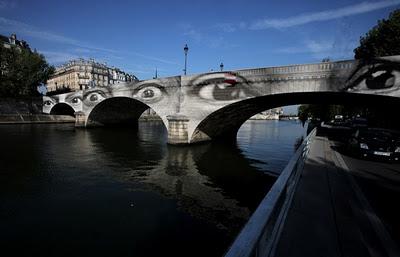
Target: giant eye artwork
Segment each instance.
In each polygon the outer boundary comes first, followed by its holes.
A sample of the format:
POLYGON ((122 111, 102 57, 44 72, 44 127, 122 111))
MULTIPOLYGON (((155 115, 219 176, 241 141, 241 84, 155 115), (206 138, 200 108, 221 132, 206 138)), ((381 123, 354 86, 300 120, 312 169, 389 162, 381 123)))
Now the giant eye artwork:
POLYGON ((57 100, 53 98, 48 96, 44 96, 43 99, 43 107, 42 111, 45 113, 50 113, 50 112, 54 105, 58 103, 58 101, 57 100))
POLYGON ((81 102, 81 99, 78 97, 74 97, 71 101, 72 104, 77 104, 81 102))
POLYGON ((71 94, 66 96, 65 101, 65 102, 69 104, 76 110, 81 108, 82 100, 81 95, 77 93, 75 94, 71 94))
POLYGON ((146 103, 154 103, 159 101, 163 99, 163 98, 166 93, 163 87, 157 84, 153 83, 148 83, 150 84, 143 84, 137 87, 133 92, 132 97, 142 101, 146 103))
POLYGON ((360 63, 360 64, 348 80, 345 90, 349 92, 372 93, 376 93, 395 96, 396 95, 400 95, 400 59, 392 58, 388 59, 384 58, 380 58, 375 60, 371 63, 366 64, 360 63))
POLYGON ((153 98, 155 94, 153 89, 145 89, 142 94, 142 97, 145 98, 153 98))
POLYGON ((209 101, 210 103, 214 102, 227 101, 231 101, 240 99, 244 99, 255 95, 252 91, 249 84, 246 79, 236 74, 232 73, 225 72, 223 73, 212 73, 199 76, 193 79, 190 83, 190 87, 189 94, 192 96, 198 97, 203 100, 209 101))
POLYGON ((46 107, 50 107, 54 105, 54 102, 51 100, 46 100, 45 99, 44 104, 46 107))
POLYGON ((367 77, 365 82, 368 89, 379 89, 390 88, 394 86, 395 84, 395 74, 394 74, 392 69, 387 69, 389 70, 380 70, 373 73, 367 77))
POLYGON ((107 92, 105 92, 99 89, 93 89, 95 90, 90 90, 85 92, 83 96, 83 101, 85 105, 86 106, 91 107, 97 104, 107 98, 107 92))

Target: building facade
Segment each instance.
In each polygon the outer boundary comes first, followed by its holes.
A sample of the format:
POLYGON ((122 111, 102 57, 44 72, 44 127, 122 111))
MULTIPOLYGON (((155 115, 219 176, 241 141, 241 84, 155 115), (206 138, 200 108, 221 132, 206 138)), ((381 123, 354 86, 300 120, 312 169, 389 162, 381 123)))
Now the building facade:
POLYGON ((88 60, 78 59, 69 62, 56 68, 56 70, 52 77, 47 82, 47 91, 50 92, 65 89, 69 89, 73 91, 87 89, 96 86, 111 86, 120 83, 125 83, 134 81, 138 81, 137 77, 120 70, 120 69, 113 67, 109 67, 102 63, 96 62, 92 59, 88 60))
POLYGON ((279 108, 276 108, 264 111, 251 117, 250 119, 261 120, 279 120, 280 115, 284 114, 283 113, 283 108, 281 107, 277 107, 279 108))
POLYGON ((11 36, 9 37, 2 35, 0 35, 0 41, 2 45, 6 48, 17 47, 15 48, 22 49, 26 49, 30 51, 32 51, 31 50, 28 43, 26 41, 22 40, 18 40, 16 34, 11 34, 11 36))

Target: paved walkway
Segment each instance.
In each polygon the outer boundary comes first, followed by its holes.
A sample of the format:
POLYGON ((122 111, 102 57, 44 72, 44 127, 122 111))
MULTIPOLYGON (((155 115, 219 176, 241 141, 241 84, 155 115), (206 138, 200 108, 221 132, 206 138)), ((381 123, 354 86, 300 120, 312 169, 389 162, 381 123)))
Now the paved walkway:
POLYGON ((293 199, 293 203, 288 212, 287 219, 277 246, 275 257, 341 257, 368 257, 399 256, 395 249, 387 249, 392 247, 390 239, 386 238, 385 231, 379 231, 379 221, 372 211, 368 207, 357 189, 357 185, 348 173, 339 154, 332 150, 330 142, 325 138, 316 136, 313 142, 293 199))

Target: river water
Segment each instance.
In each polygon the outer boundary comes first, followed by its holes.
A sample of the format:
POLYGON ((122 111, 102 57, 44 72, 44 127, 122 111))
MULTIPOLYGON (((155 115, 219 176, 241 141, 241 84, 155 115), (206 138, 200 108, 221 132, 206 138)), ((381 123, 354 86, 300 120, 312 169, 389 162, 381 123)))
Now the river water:
POLYGON ((140 122, 138 131, 127 128, 76 129, 72 125, 0 125, 0 251, 7 256, 221 256, 227 249, 235 237, 271 186, 294 152, 296 143, 303 134, 302 124, 292 121, 248 121, 239 129, 237 146, 213 143, 182 147, 166 145, 166 131, 161 122, 140 122))

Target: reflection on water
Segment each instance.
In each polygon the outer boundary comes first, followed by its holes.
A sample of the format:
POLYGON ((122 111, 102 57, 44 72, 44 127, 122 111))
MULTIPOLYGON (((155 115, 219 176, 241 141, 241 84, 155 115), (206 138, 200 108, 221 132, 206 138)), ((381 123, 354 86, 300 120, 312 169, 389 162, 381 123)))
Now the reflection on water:
MULTIPOLYGON (((286 129, 272 126, 268 122, 257 124, 250 122, 244 125, 239 133, 238 148, 216 144, 209 144, 187 147, 166 146, 166 131, 159 122, 140 123, 138 132, 122 128, 76 130, 70 125, 40 125, 0 126, 0 151, 0 247, 11 252, 8 256, 157 256, 169 254, 175 256, 221 256, 240 229, 274 182, 274 178, 264 173, 263 170, 273 170, 284 167, 284 160, 278 163, 271 157, 279 159, 277 155, 269 156, 260 138, 270 133, 281 133, 286 129), (246 139, 246 130, 253 130, 246 139), (248 141, 251 136, 254 143, 248 141)), ((293 138, 291 148, 289 152, 293 154, 293 138)))
POLYGON ((238 135, 238 146, 243 151, 243 155, 250 160, 255 160, 253 166, 262 170, 265 172, 275 174, 279 174, 291 158, 299 141, 304 135, 305 130, 299 121, 283 121, 273 120, 269 121, 257 120, 252 120, 245 123, 245 125, 240 128, 238 135))

